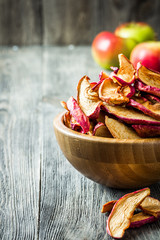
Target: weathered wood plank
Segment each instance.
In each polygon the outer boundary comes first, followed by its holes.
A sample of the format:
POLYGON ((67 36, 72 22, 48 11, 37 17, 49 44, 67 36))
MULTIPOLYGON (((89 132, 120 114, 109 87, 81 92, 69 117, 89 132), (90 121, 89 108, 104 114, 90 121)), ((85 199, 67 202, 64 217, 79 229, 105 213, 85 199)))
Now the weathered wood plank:
POLYGON ((130 21, 144 21, 150 24, 154 28, 157 33, 157 36, 160 37, 160 31, 159 27, 160 17, 159 13, 160 11, 160 0, 154 0, 152 1, 148 0, 142 1, 112 0, 114 1, 106 0, 99 0, 101 1, 93 0, 86 1, 84 0, 78 1, 71 0, 67 1, 59 0, 49 0, 47 1, 43 0, 43 24, 44 28, 43 41, 45 45, 52 44, 62 45, 71 44, 79 45, 88 44, 90 45, 97 33, 105 30, 110 31, 114 31, 117 26, 122 23, 130 21))
POLYGON ((1 0, 0 3, 0 27, 1 31, 0 38, 0 45, 23 45, 42 44, 42 34, 43 29, 42 19, 43 21, 42 14, 42 9, 41 0, 36 1, 28 0, 27 1, 23 0, 24 1, 18 0, 14 1, 6 0, 1 0))
MULTIPOLYGON (((95 64, 90 56, 90 47, 77 47, 71 51, 69 47, 54 47, 44 49, 43 68, 43 152, 41 170, 41 195, 40 212, 39 239, 75 240, 80 240, 84 239, 91 240, 96 239, 100 240, 109 239, 113 239, 106 234, 106 220, 107 216, 103 215, 100 211, 103 204, 108 201, 119 198, 123 195, 132 190, 123 190, 111 189, 95 183, 84 177, 70 165, 61 152, 56 142, 52 124, 54 116, 62 110, 59 103, 60 100, 66 100, 71 95, 76 96, 75 88, 79 79, 86 73, 93 81, 97 80, 100 69, 95 64)), ((127 231, 124 239, 150 240, 158 240, 160 232, 160 221, 155 223, 148 225, 136 230, 132 229, 127 231)), ((160 184, 156 184, 151 187, 151 192, 153 196, 159 199, 160 184)))
POLYGON ((11 239, 37 239, 38 230, 39 191, 40 171, 41 139, 41 124, 42 122, 40 112, 41 108, 40 104, 41 96, 41 48, 20 49, 15 52, 10 48, 0 48, 0 131, 0 214, 0 239, 6 240, 11 239))

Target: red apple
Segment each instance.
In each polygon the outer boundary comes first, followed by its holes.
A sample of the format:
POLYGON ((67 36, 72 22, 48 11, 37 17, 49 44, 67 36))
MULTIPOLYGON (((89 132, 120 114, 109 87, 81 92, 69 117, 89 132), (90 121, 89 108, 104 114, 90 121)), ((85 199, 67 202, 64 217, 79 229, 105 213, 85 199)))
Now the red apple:
POLYGON ((132 51, 131 54, 130 59, 134 66, 136 67, 138 62, 139 62, 146 67, 156 71, 160 72, 160 41, 154 42, 156 41, 149 41, 151 42, 146 42, 138 44, 132 51))
POLYGON ((94 59, 101 67, 106 69, 110 69, 111 66, 117 66, 117 68, 119 64, 118 61, 118 54, 122 53, 126 56, 129 57, 131 51, 135 45, 135 41, 131 39, 126 39, 116 36, 113 33, 105 31, 98 34, 93 41, 92 46, 92 54, 94 59))
POLYGON ((151 26, 146 23, 142 22, 127 22, 129 23, 124 23, 117 27, 114 33, 116 34, 114 35, 124 38, 131 38, 135 40, 137 44, 143 42, 153 40, 155 40, 155 35, 156 35, 154 30, 151 26))

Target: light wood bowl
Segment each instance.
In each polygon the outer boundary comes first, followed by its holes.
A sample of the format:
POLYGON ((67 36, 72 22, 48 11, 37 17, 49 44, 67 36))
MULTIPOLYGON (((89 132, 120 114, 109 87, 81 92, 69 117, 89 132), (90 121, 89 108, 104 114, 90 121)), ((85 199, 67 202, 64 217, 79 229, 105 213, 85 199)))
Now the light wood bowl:
POLYGON ((54 129, 57 140, 62 151, 65 156, 74 167, 85 176, 94 181, 98 183, 103 184, 109 187, 120 188, 137 188, 147 186, 156 182, 160 181, 160 139, 151 139, 129 140, 124 140, 91 136, 85 135, 74 131, 66 127, 63 122, 63 117, 64 113, 57 116, 54 120, 54 129))

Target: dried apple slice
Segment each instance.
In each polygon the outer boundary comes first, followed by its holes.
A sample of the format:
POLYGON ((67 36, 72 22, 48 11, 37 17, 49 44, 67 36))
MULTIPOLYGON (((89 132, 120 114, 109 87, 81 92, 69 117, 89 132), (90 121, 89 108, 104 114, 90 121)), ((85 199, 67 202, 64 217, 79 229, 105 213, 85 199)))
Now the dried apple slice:
POLYGON ((102 82, 102 83, 99 89, 99 98, 104 101, 109 103, 110 104, 114 104, 119 105, 124 104, 128 102, 129 102, 129 98, 125 97, 122 92, 121 87, 116 83, 114 83, 112 79, 108 78, 102 82))
POLYGON ((119 69, 118 67, 111 66, 110 69, 113 70, 113 73, 117 74, 117 73, 119 69))
POLYGON ((138 90, 144 92, 152 94, 156 96, 160 97, 160 88, 150 86, 146 85, 140 81, 136 81, 135 86, 138 90))
POLYGON ((125 107, 119 106, 110 106, 109 104, 105 103, 101 106, 103 110, 112 115, 125 122, 129 124, 137 124, 154 125, 160 125, 160 121, 157 120, 151 117, 144 114, 133 109, 129 109, 125 107))
POLYGON ((139 213, 133 215, 133 218, 132 216, 131 221, 130 228, 138 228, 148 223, 151 223, 157 220, 157 218, 148 214, 147 214, 143 212, 139 212, 139 213))
POLYGON ((147 85, 153 87, 160 89, 160 73, 156 72, 153 71, 144 66, 139 63, 138 62, 138 66, 137 75, 140 80, 147 85))
POLYGON ((157 218, 159 218, 160 216, 160 202, 159 200, 149 196, 147 197, 142 201, 144 202, 141 202, 140 207, 145 213, 152 215, 157 218))
POLYGON ((79 123, 82 129, 82 133, 86 133, 88 132, 90 127, 90 123, 88 118, 81 109, 77 103, 77 101, 72 97, 71 96, 67 102, 67 108, 69 109, 71 116, 73 116, 75 120, 79 123))
POLYGON ((105 123, 99 122, 95 125, 95 126, 93 130, 93 136, 97 136, 111 138, 112 136, 107 128, 104 124, 105 123))
POLYGON ((150 94, 146 93, 147 94, 143 94, 144 97, 153 103, 158 103, 156 102, 160 103, 160 98, 150 94))
POLYGON ((107 127, 114 138, 121 139, 140 139, 140 138, 132 128, 127 126, 121 122, 119 122, 119 121, 112 118, 109 118, 107 115, 106 118, 105 122, 107 127))
POLYGON ((150 125, 144 125, 139 124, 135 125, 132 125, 132 126, 140 137, 143 138, 156 137, 160 136, 160 126, 150 125))
POLYGON ((132 99, 131 98, 128 104, 128 106, 131 106, 141 111, 145 114, 150 116, 158 120, 160 120, 160 103, 157 103, 153 104, 149 101, 144 98, 134 98, 134 100, 132 99))
POLYGON ((134 96, 135 94, 135 87, 130 85, 131 86, 126 86, 122 88, 122 91, 123 95, 127 97, 128 98, 130 98, 134 96))
POLYGON ((146 197, 149 195, 150 195, 150 190, 149 188, 145 188, 140 190, 139 190, 125 195, 118 200, 115 204, 111 212, 107 221, 107 231, 110 236, 116 238, 122 238, 124 234, 126 229, 129 228, 131 221, 131 219, 133 215, 135 210, 138 206, 144 199, 146 197))
POLYGON ((102 101, 100 100, 97 92, 92 90, 92 88, 89 82, 90 79, 86 76, 85 76, 80 79, 80 80, 77 87, 77 100, 78 104, 87 117, 91 119, 97 119, 99 115, 100 109, 101 103, 102 105, 102 101))
POLYGON ((117 201, 118 200, 113 200, 108 202, 102 206, 101 213, 103 213, 110 212, 117 201))
POLYGON ((113 79, 114 77, 115 79, 119 84, 123 86, 132 84, 134 82, 135 78, 135 72, 136 72, 132 64, 123 54, 120 54, 118 55, 120 68, 117 73, 118 74, 113 75, 113 79))
POLYGON ((65 126, 69 128, 71 128, 71 124, 70 120, 71 118, 70 113, 68 110, 64 115, 63 119, 64 123, 65 126))

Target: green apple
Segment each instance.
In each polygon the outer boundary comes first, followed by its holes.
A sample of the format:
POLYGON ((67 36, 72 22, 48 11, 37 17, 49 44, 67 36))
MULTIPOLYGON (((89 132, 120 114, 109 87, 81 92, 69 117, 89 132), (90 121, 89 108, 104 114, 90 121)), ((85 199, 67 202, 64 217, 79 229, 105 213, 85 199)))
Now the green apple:
POLYGON ((122 24, 115 29, 115 35, 124 38, 130 38, 134 39, 137 44, 143 42, 151 40, 155 40, 155 36, 156 36, 154 29, 148 24, 143 22, 130 22, 122 24))

